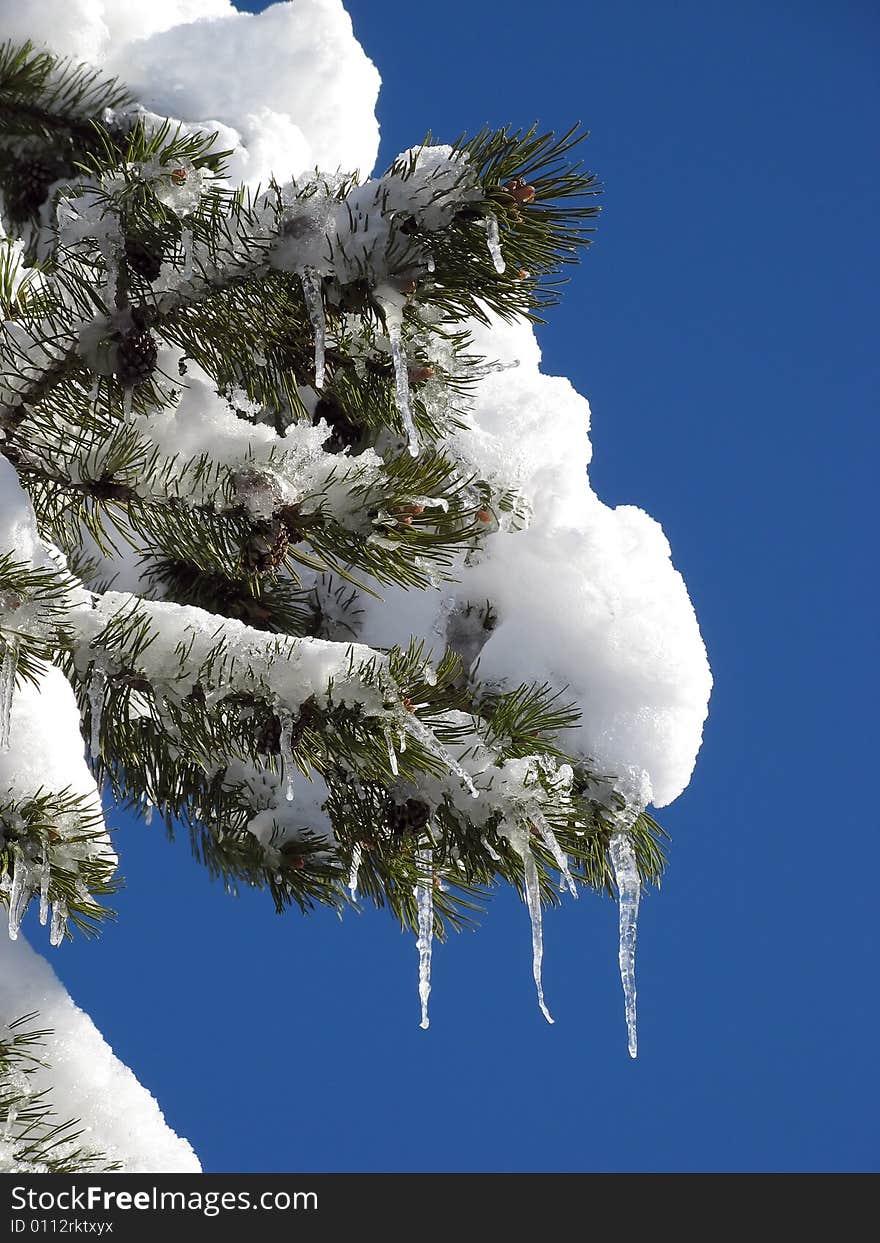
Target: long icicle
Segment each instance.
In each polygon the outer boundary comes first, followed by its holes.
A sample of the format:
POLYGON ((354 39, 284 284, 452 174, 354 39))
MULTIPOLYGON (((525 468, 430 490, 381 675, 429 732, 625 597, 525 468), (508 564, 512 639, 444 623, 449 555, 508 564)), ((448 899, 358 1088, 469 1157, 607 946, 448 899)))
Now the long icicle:
POLYGON ((93 760, 98 758, 100 754, 100 735, 107 677, 104 670, 96 664, 92 669, 89 678, 87 690, 90 712, 90 753, 93 760))
POLYGON ((612 835, 609 846, 609 853, 618 890, 619 904, 619 965, 625 1000, 625 1010, 628 1038, 628 1052, 635 1060, 637 1053, 635 958, 637 924, 641 887, 636 857, 629 831, 617 831, 612 835))
POLYGON ((321 278, 313 267, 305 267, 299 272, 307 310, 315 338, 314 351, 315 388, 319 390, 325 385, 325 351, 326 323, 323 299, 321 278))
POLYGON ((8 637, 5 641, 3 659, 0 668, 0 753, 7 752, 10 742, 10 725, 13 699, 15 688, 15 678, 18 660, 18 648, 17 639, 8 637))
POLYGON ((402 335, 402 317, 399 312, 387 313, 386 307, 386 322, 391 349, 394 372, 396 401, 407 439, 408 450, 411 456, 416 457, 420 451, 420 442, 413 418, 409 383, 408 366, 402 335))
POLYGON ((286 801, 292 801, 294 797, 294 762, 292 738, 293 728, 293 720, 289 715, 285 715, 281 725, 279 745, 285 780, 285 795, 286 801))
POLYGON ((545 1003, 542 978, 543 936, 542 911, 537 867, 525 829, 519 827, 509 835, 510 842, 522 859, 524 868, 525 898, 531 923, 533 958, 533 975, 536 987, 538 1002, 541 1011, 548 1023, 553 1025, 554 1021, 545 1003))
POLYGON ((434 917, 433 908, 433 853, 430 847, 422 847, 417 854, 421 875, 415 889, 418 915, 419 991, 421 1007, 421 1017, 420 1028, 425 1029, 429 1028, 428 1004, 431 988, 431 967, 434 917))

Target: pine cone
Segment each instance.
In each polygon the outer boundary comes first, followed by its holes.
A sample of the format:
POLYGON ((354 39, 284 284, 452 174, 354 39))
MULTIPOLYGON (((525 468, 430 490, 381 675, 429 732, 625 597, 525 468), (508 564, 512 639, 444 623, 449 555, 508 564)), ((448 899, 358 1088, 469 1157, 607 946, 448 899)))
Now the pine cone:
POLYGON ((242 562, 245 568, 253 573, 264 574, 277 570, 286 557, 289 544, 289 537, 285 525, 278 520, 270 522, 260 523, 245 543, 242 552, 242 562))
POLYGON ((23 219, 35 214, 46 199, 49 186, 60 176, 61 171, 58 165, 37 157, 26 157, 15 161, 12 172, 12 185, 6 197, 7 208, 14 218, 23 219))
POLYGON ((392 836, 396 838, 405 837, 418 832, 427 825, 430 815, 430 810, 427 805, 417 800, 410 799, 402 804, 389 802, 386 814, 387 823, 392 836))
POLYGON ((125 388, 138 386, 148 380, 154 372, 157 360, 157 347, 154 337, 146 328, 136 327, 123 336, 117 348, 117 358, 116 375, 125 388))
POLYGON ((137 236, 130 236, 125 239, 125 258, 129 270, 149 282, 156 280, 160 273, 163 259, 163 253, 161 245, 157 241, 153 241, 137 236))

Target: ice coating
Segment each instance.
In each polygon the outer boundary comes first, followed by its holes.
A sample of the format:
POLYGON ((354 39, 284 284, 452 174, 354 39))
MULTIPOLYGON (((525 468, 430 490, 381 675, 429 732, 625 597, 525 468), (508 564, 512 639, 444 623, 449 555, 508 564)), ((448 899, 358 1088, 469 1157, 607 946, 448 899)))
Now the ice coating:
POLYGON ((637 924, 641 885, 636 858, 630 834, 625 831, 617 831, 611 837, 609 851, 618 891, 619 913, 619 965, 625 1000, 625 1011, 628 1039, 628 1050, 631 1057, 636 1058, 637 1052, 635 957, 637 924))
POLYGON ((429 1028, 428 1005, 431 988, 431 969, 433 934, 433 853, 430 847, 422 847, 417 855, 421 875, 415 890, 418 914, 418 934, 417 945, 419 956, 419 993, 421 1008, 420 1028, 425 1029, 429 1028))
POLYGON ((505 261, 502 254, 498 221, 496 215, 489 213, 486 218, 487 244, 496 272, 503 274, 506 269, 505 261))
POLYGON ((531 812, 531 819, 541 838, 550 851, 559 869, 564 882, 573 898, 577 899, 578 895, 577 889, 571 873, 567 856, 562 849, 554 832, 539 809, 535 808, 531 812))

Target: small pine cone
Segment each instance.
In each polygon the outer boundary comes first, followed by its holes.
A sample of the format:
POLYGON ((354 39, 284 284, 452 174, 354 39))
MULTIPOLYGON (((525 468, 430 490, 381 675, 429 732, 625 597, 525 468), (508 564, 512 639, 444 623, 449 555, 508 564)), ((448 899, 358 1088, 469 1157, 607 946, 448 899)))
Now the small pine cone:
POLYGON ((164 252, 159 244, 137 236, 126 237, 125 244, 125 258, 129 270, 149 282, 156 280, 160 274, 164 252))
POLYGON ((274 521, 260 524, 245 543, 242 553, 242 562, 249 571, 260 574, 269 573, 278 569, 285 559, 289 544, 289 537, 286 527, 280 522, 274 521))
POLYGON ((49 186, 59 177, 59 167, 37 157, 25 157, 15 162, 13 170, 13 184, 7 196, 7 206, 12 215, 19 219, 25 218, 36 213, 46 198, 49 186))
POLYGON ((136 327, 124 335, 118 345, 116 375, 125 388, 135 387, 149 380, 155 369, 157 358, 157 348, 155 339, 146 328, 136 327))
POLYGON ((427 805, 417 800, 410 799, 402 804, 389 802, 386 816, 389 829, 394 838, 405 837, 418 832, 427 825, 430 815, 430 810, 427 805))
POLYGON ((517 178, 506 182, 504 187, 519 205, 529 204, 535 200, 536 194, 535 187, 526 183, 523 179, 517 178))

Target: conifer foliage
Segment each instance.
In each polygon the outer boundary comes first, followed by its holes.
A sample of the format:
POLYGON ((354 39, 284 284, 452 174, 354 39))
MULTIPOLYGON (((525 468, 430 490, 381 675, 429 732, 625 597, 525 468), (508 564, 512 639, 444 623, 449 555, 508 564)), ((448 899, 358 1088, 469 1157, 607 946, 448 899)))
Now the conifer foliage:
MULTIPOLYGON (((484 555, 489 541, 528 527, 529 504, 460 451, 474 387, 500 365, 475 348, 474 325, 541 318, 557 299, 562 273, 590 241, 600 185, 576 158, 584 134, 489 128, 446 147, 426 139, 373 179, 322 172, 249 190, 230 184, 217 136, 146 113, 120 83, 24 42, 0 46, 0 186, 4 232, 0 254, 0 760, 37 746, 40 701, 74 697, 90 769, 105 800, 189 837, 197 857, 226 885, 264 888, 277 909, 382 905, 418 938, 423 1027, 427 1025, 431 938, 471 922, 498 883, 520 891, 532 919, 535 979, 541 1006, 541 909, 585 888, 621 896, 621 965, 629 995, 639 888, 660 878, 663 836, 634 784, 571 744, 585 706, 542 678, 515 684, 481 676, 480 654, 499 622, 492 598, 450 607, 443 631, 392 647, 364 641, 364 614, 385 591, 441 594, 484 555)), ((54 942, 99 930, 118 872, 94 786, 49 774, 41 787, 17 785, 0 762, 0 891, 13 937, 32 899, 54 942)))

